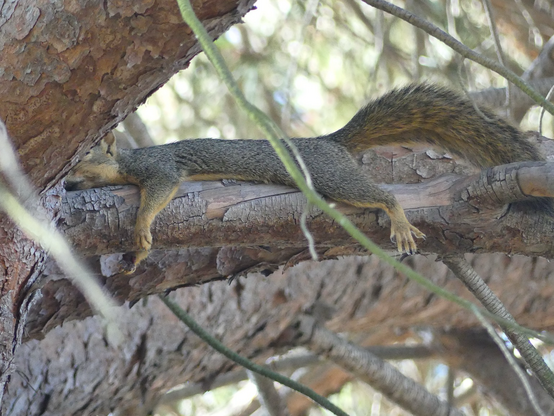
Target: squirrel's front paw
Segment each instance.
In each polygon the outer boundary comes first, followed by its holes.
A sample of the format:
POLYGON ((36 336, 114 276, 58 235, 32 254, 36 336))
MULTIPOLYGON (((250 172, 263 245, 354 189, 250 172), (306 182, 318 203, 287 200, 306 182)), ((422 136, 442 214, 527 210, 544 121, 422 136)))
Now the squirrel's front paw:
POLYGON ((417 246, 414 240, 412 234, 418 238, 425 238, 425 234, 412 225, 408 222, 394 223, 391 226, 391 241, 396 241, 398 251, 401 253, 415 254, 417 251, 417 246))
POLYGON ((139 250, 124 254, 122 259, 119 263, 119 267, 120 273, 127 274, 135 273, 138 263, 139 264, 148 256, 152 243, 152 237, 149 228, 141 227, 137 227, 135 230, 135 244, 138 246, 139 250))
POLYGON ((149 228, 137 228, 135 231, 135 242, 138 247, 142 250, 149 251, 151 247, 152 243, 152 236, 149 228))

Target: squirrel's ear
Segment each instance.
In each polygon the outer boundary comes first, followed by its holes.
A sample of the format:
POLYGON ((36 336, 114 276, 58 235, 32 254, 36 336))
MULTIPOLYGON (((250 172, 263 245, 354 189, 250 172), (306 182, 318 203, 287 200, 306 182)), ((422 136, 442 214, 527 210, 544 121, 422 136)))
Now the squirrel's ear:
POLYGON ((106 153, 114 157, 116 156, 117 152, 116 140, 114 134, 110 132, 106 134, 102 140, 106 146, 106 153))

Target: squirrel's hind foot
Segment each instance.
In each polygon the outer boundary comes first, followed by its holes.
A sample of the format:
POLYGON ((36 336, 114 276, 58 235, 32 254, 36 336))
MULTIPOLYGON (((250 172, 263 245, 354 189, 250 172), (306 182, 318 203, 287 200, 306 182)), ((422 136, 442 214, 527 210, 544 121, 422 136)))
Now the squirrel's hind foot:
POLYGON ((414 240, 413 236, 424 239, 426 238, 425 234, 412 225, 407 221, 405 222, 393 222, 391 225, 391 233, 390 238, 393 243, 396 241, 397 248, 400 253, 406 253, 412 255, 417 252, 417 246, 414 240))

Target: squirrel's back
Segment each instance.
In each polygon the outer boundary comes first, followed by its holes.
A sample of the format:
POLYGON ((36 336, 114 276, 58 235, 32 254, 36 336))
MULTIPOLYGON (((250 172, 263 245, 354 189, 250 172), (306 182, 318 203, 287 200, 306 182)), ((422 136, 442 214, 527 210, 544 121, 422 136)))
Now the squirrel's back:
POLYGON ((528 141, 522 132, 488 110, 480 107, 478 111, 469 99, 449 89, 427 84, 417 84, 394 90, 369 103, 356 114, 347 125, 327 137, 345 146, 351 153, 381 145, 416 142, 423 142, 443 148, 454 155, 463 157, 478 167, 486 167, 528 160, 543 160, 536 147, 528 141))

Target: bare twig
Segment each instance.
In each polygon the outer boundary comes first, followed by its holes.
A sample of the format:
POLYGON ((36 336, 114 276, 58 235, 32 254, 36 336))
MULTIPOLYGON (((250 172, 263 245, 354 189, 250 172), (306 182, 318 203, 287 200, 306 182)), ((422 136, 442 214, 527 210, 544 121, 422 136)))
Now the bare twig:
POLYGON ((530 402, 538 415, 542 416, 546 415, 540 407, 536 395, 535 395, 526 375, 515 359, 511 352, 508 349, 503 341, 498 335, 492 325, 482 315, 476 307, 473 312, 478 318, 481 323, 486 329, 489 334, 501 351, 512 369, 520 380, 524 387, 530 402))
MULTIPOLYGON (((493 8, 490 0, 482 0, 485 11, 489 25, 491 34, 493 38, 496 51, 499 63, 503 66, 506 67, 505 59, 497 29, 494 17, 493 8)), ((507 113, 507 118, 511 119, 512 88, 510 82, 508 82, 506 88, 506 96, 505 105, 507 113)))
MULTIPOLYGON (((540 116, 539 121, 538 131, 541 136, 542 136, 542 126, 543 118, 545 110, 544 108, 541 108, 540 116)), ((550 100, 553 94, 554 90, 554 86, 552 86, 549 91, 546 97, 547 100, 550 100)))
MULTIPOLYGON (((466 69, 465 62, 466 62, 465 58, 462 58, 458 70, 459 85, 460 87, 471 103, 474 109, 479 115, 481 117, 488 122, 493 122, 493 120, 483 113, 474 97, 465 85, 464 85, 462 73, 464 72, 468 75, 468 70, 466 69)), ((469 81, 470 76, 467 76, 467 80, 469 81)), ((506 90, 506 94, 509 92, 506 90)))
POLYGON ((288 66, 285 78, 283 91, 284 93, 284 104, 281 111, 281 125, 284 127, 290 125, 291 113, 291 96, 292 82, 297 72, 300 55, 305 43, 305 39, 306 29, 314 17, 320 0, 310 0, 305 3, 305 12, 301 24, 297 30, 299 30, 295 37, 296 42, 300 45, 296 56, 292 56, 288 66))
POLYGON ((310 255, 314 261, 318 261, 319 257, 316 250, 315 245, 315 240, 311 232, 309 231, 307 222, 308 214, 312 205, 308 202, 307 202, 302 213, 300 220, 300 227, 302 231, 308 242, 308 247, 310 255))
POLYGON ((281 397, 275 388, 273 381, 256 373, 251 371, 247 371, 248 378, 255 384, 258 391, 259 400, 269 416, 288 416, 289 413, 281 397))
POLYGON ((399 372, 395 367, 360 347, 350 343, 316 323, 314 318, 303 315, 298 318, 298 326, 300 333, 300 341, 307 344, 310 349, 324 356, 353 374, 379 391, 392 401, 417 416, 426 416, 431 415, 442 416, 463 416, 462 412, 450 406, 444 401, 427 391, 423 386, 399 372))
POLYGON ((554 114, 554 105, 545 100, 545 98, 532 88, 521 78, 511 70, 484 56, 470 49, 434 25, 414 15, 403 9, 383 0, 362 0, 367 4, 376 8, 387 12, 423 30, 432 36, 440 40, 464 57, 476 62, 506 78, 525 92, 537 103, 544 106, 549 113, 554 114))

